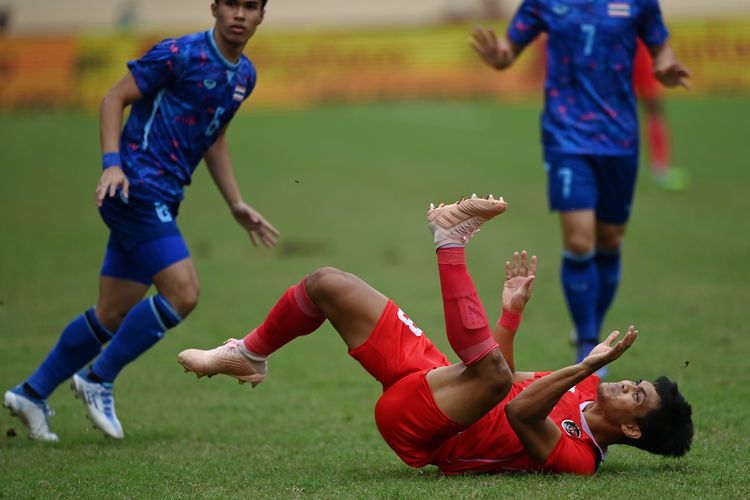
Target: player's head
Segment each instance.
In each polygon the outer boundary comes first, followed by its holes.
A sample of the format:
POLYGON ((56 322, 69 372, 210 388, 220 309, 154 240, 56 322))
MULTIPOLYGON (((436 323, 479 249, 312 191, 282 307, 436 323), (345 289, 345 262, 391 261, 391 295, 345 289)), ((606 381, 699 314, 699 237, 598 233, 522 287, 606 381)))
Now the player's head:
POLYGON ((223 39, 230 44, 242 46, 253 36, 257 28, 263 21, 267 0, 213 0, 211 7, 212 14, 216 20, 215 28, 223 39))
POLYGON ((649 412, 635 419, 641 435, 636 439, 627 437, 623 444, 628 444, 649 452, 665 456, 678 457, 685 455, 690 448, 693 435, 692 408, 679 391, 676 383, 663 376, 658 379, 652 384, 659 399, 659 404, 649 412))

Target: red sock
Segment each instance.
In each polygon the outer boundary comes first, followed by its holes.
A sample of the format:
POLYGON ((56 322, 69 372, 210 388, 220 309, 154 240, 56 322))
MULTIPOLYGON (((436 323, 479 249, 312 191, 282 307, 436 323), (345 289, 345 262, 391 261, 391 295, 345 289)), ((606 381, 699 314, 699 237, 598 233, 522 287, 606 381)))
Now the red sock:
POLYGON ((253 353, 265 356, 269 355, 297 337, 312 333, 324 322, 326 318, 309 297, 305 288, 304 278, 300 283, 288 289, 271 310, 262 324, 246 336, 243 340, 245 347, 253 353))
POLYGON ((469 365, 478 361, 498 346, 493 339, 483 307, 477 294, 474 285, 466 267, 463 247, 438 248, 437 253, 438 266, 443 300, 446 331, 449 342, 452 348, 465 364, 469 365))
POLYGON ((663 117, 657 115, 653 115, 648 118, 648 130, 650 142, 651 156, 651 163, 655 174, 662 173, 670 166, 671 157, 668 129, 666 121, 663 117))

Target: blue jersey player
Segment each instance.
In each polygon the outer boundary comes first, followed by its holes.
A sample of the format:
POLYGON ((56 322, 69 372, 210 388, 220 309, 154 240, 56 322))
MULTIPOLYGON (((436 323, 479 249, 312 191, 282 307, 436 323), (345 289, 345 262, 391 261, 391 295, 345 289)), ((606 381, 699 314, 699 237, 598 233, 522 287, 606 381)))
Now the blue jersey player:
POLYGON ((504 37, 499 37, 492 29, 475 28, 471 45, 485 63, 499 71, 509 67, 528 44, 543 32, 547 33, 547 60, 544 109, 541 120, 544 163, 548 178, 549 207, 560 213, 564 249, 561 267, 561 279, 569 310, 577 331, 578 361, 582 360, 598 343, 599 331, 620 279, 620 247, 630 213, 637 173, 639 142, 636 102, 631 78, 637 39, 642 39, 652 54, 654 75, 665 87, 688 86, 689 71, 675 59, 657 0, 524 0, 511 22, 504 37))
POLYGON ((101 105, 100 120, 103 172, 96 189, 96 203, 110 232, 100 276, 100 290, 97 305, 77 317, 62 331, 61 338, 36 371, 24 382, 5 393, 4 405, 24 421, 33 440, 58 441, 57 435, 49 430, 47 397, 64 381, 73 375, 73 389, 85 404, 89 419, 108 436, 119 439, 125 435, 116 415, 111 385, 122 369, 164 336, 166 331, 180 323, 197 305, 199 286, 196 270, 176 222, 179 205, 196 166, 203 159, 237 222, 248 232, 253 244, 275 245, 279 232, 251 207, 244 202, 233 173, 225 134, 228 123, 255 86, 257 73, 242 51, 264 18, 266 0, 217 0, 210 6, 216 22, 211 30, 163 41, 138 60, 128 63, 129 72, 108 92, 101 105), (123 109, 132 105, 126 125, 122 128, 123 109), (143 298, 153 283, 159 293, 143 298))

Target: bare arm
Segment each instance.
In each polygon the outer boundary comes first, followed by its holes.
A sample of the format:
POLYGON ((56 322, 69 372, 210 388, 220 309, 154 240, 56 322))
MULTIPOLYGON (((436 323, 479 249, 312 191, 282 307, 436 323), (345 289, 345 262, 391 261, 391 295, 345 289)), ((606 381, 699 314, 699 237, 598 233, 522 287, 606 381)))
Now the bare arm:
MULTIPOLYGON (((502 303, 503 315, 496 324, 492 332, 494 340, 497 342, 510 369, 514 374, 514 381, 515 377, 514 349, 513 344, 515 335, 521 315, 531 297, 532 286, 535 278, 537 263, 537 257, 533 255, 529 261, 527 251, 514 252, 512 261, 505 261, 505 280, 502 295, 502 303)), ((527 373, 524 378, 529 378, 527 373)))
POLYGON ((614 345, 610 347, 620 334, 617 330, 612 332, 605 341, 597 346, 581 363, 558 370, 536 381, 527 387, 505 407, 507 418, 530 457, 539 463, 545 463, 561 436, 561 431, 549 417, 549 413, 568 390, 605 365, 620 357, 633 343, 637 336, 637 331, 631 325, 625 336, 614 345))
POLYGON ((650 46, 649 50, 652 56, 653 62, 653 71, 655 78, 661 82, 664 86, 669 87, 681 86, 687 89, 690 88, 689 80, 691 73, 689 69, 677 60, 674 51, 668 43, 655 46, 650 46))
POLYGON ((480 27, 476 27, 472 34, 472 38, 470 44, 473 49, 479 56, 485 64, 495 69, 501 70, 508 68, 523 51, 522 47, 510 41, 506 36, 498 37, 494 30, 480 27))
MULTIPOLYGON (((132 75, 128 72, 110 90, 103 99, 100 106, 100 141, 102 154, 107 153, 119 152, 119 140, 122 127, 123 109, 143 97, 132 75)), ((112 166, 103 171, 96 189, 96 205, 100 207, 105 196, 113 196, 118 188, 122 188, 124 197, 128 197, 129 182, 120 166, 112 166)))
POLYGON ((275 246, 280 232, 258 212, 250 206, 246 204, 242 197, 232 169, 225 129, 220 132, 216 141, 203 157, 215 183, 229 207, 232 214, 236 220, 248 233, 254 246, 257 246, 257 237, 265 247, 275 246))

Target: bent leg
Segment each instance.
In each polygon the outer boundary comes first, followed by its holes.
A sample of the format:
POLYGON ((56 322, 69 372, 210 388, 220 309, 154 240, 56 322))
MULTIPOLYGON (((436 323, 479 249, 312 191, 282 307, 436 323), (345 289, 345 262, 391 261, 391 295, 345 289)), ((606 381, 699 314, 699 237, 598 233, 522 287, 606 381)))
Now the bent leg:
POLYGON ((243 341, 249 352, 262 356, 268 356, 294 339, 313 332, 328 318, 351 350, 362 344, 373 330, 387 302, 387 298, 354 275, 329 267, 316 270, 307 276, 297 285, 289 288, 282 296, 271 310, 262 324, 245 337, 243 341))
POLYGON ((476 363, 468 366, 462 363, 434 369, 427 374, 427 381, 432 391, 435 402, 442 412, 455 422, 464 425, 471 425, 483 416, 498 404, 506 397, 512 386, 512 374, 499 348, 491 351, 476 363))
POLYGON ((352 274, 333 268, 328 267, 317 270, 306 278, 306 288, 311 299, 330 322, 339 334, 350 350, 357 348, 366 341, 378 322, 388 302, 387 297, 356 276, 352 274))
POLYGON ((167 330, 182 322, 183 314, 188 314, 196 306, 198 295, 198 287, 197 276, 192 260, 187 258, 177 262, 158 272, 153 278, 158 290, 166 292, 170 298, 176 302, 178 310, 164 294, 160 293, 140 301, 125 316, 110 345, 92 366, 90 377, 96 381, 113 382, 123 368, 163 338, 167 330))

